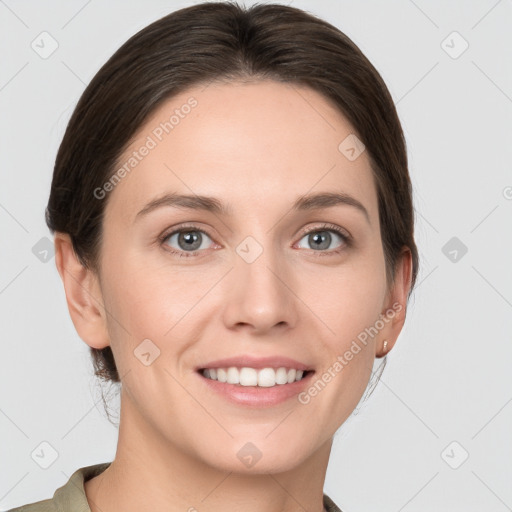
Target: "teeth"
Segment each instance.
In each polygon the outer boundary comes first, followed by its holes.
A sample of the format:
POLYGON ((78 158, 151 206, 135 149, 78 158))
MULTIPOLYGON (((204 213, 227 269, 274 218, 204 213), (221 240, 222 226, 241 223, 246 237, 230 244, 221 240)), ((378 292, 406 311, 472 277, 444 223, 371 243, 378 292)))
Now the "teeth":
POLYGON ((281 385, 301 380, 304 374, 303 370, 289 369, 281 367, 276 370, 273 368, 264 368, 259 370, 248 367, 236 368, 238 367, 230 367, 228 368, 206 369, 202 371, 203 376, 220 382, 245 386, 272 387, 276 385, 281 385))

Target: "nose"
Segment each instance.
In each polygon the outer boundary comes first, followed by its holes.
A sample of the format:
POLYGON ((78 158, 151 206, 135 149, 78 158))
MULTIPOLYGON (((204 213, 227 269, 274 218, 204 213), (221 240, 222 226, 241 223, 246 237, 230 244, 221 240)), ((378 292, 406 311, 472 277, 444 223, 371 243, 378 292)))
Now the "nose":
POLYGON ((243 326, 255 333, 267 333, 274 328, 284 329, 294 327, 298 318, 298 299, 293 292, 294 284, 294 277, 286 263, 286 259, 270 248, 271 244, 260 245, 253 239, 239 245, 234 260, 234 265, 225 288, 226 292, 226 302, 224 312, 224 320, 228 328, 239 329, 243 326))

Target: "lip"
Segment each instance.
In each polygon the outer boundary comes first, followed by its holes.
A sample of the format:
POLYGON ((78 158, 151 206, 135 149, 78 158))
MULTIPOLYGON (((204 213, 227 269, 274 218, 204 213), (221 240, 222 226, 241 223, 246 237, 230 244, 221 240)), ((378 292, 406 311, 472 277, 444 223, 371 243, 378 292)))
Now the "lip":
POLYGON ((235 384, 222 383, 203 376, 199 370, 196 373, 208 390, 212 390, 231 403, 238 405, 254 408, 272 407, 280 404, 296 396, 307 387, 309 387, 313 376, 316 372, 310 371, 299 381, 295 381, 289 384, 277 385, 271 387, 243 386, 235 384))
POLYGON ((257 369, 268 368, 266 367, 276 368, 283 367, 287 369, 294 369, 306 371, 311 371, 313 368, 294 359, 284 356, 276 356, 258 357, 247 354, 233 357, 215 360, 196 367, 195 370, 198 371, 208 368, 249 367, 257 369))

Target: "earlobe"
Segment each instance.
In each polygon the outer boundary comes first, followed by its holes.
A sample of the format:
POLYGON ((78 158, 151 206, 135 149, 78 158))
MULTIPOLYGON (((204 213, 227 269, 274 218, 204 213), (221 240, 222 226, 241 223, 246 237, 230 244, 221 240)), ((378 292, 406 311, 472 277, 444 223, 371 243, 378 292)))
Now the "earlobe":
POLYGON ((56 233, 55 238, 55 258, 56 266, 64 285, 66 300, 71 318, 80 338, 91 347, 99 349, 104 348, 110 344, 106 322, 106 318, 101 291, 95 273, 81 264, 74 251, 71 240, 68 234, 56 233))
POLYGON ((402 251, 401 255, 398 261, 394 281, 386 298, 384 310, 382 313, 385 325, 378 340, 375 349, 376 351, 375 358, 381 358, 388 354, 395 344, 405 322, 407 300, 412 280, 412 254, 406 246, 402 251))

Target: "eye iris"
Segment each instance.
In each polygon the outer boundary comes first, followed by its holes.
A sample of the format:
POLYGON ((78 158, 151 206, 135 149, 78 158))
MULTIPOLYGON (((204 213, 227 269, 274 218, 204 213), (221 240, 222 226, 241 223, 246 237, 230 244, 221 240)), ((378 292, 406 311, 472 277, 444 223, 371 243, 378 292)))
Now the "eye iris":
POLYGON ((193 250, 199 248, 201 244, 201 235, 196 231, 189 231, 187 232, 181 232, 178 238, 178 242, 181 248, 189 249, 193 250), (182 242, 186 242, 183 245, 182 242))
POLYGON ((317 232, 313 234, 309 235, 310 242, 313 241, 317 248, 321 249, 325 249, 329 247, 331 240, 331 236, 329 232, 327 231, 323 231, 321 232, 317 232), (317 244, 318 239, 320 242, 320 244, 317 244), (325 244, 326 239, 327 243, 325 244), (321 243, 324 242, 323 244, 321 243))

